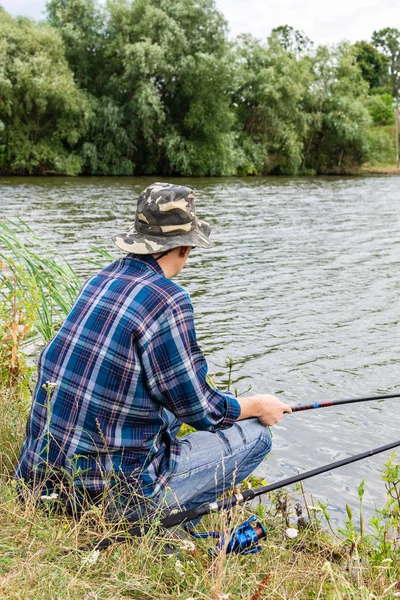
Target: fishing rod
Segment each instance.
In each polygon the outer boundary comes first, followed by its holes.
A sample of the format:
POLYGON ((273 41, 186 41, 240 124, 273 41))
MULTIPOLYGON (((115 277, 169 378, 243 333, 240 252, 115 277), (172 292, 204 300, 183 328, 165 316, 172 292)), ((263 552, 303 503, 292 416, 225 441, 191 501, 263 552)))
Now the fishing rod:
POLYGON ((359 454, 348 457, 343 459, 311 470, 259 488, 257 490, 251 489, 246 490, 234 496, 216 502, 204 504, 197 508, 170 515, 161 520, 161 525, 165 528, 170 528, 195 519, 213 512, 229 509, 237 505, 246 502, 266 493, 282 488, 324 473, 341 467, 359 461, 400 446, 400 440, 359 454))
POLYGON ((393 393, 391 394, 370 396, 366 397, 346 398, 348 399, 331 400, 323 402, 318 402, 307 404, 302 404, 291 406, 293 412, 315 409, 333 406, 343 405, 362 402, 383 400, 395 398, 400 398, 400 393, 393 393))
MULTIPOLYGON (((351 456, 282 480, 261 487, 256 490, 252 489, 245 490, 240 493, 215 502, 203 504, 197 508, 178 512, 174 512, 160 520, 160 526, 165 529, 173 528, 209 514, 230 509, 269 492, 285 487, 338 468, 359 461, 400 446, 400 440, 359 454, 351 456)), ((267 534, 263 525, 257 522, 256 527, 252 526, 253 517, 231 533, 231 539, 226 550, 228 552, 239 552, 244 554, 252 552, 258 552, 261 548, 255 544, 267 534)), ((150 527, 137 525, 128 529, 126 536, 117 536, 110 538, 105 538, 96 544, 95 549, 104 549, 115 543, 122 543, 127 541, 127 536, 140 537, 150 527)), ((220 541, 216 549, 221 549, 224 541, 220 541)), ((212 538, 218 535, 211 534, 212 538)))

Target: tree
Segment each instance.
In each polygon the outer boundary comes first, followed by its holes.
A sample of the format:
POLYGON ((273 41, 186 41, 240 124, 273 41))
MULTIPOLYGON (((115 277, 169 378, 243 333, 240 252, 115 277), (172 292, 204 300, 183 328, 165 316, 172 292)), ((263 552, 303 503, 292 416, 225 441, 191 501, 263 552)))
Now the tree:
POLYGON ((271 35, 276 37, 285 51, 290 52, 296 55, 301 55, 310 51, 313 46, 313 42, 302 31, 296 30, 292 27, 288 25, 283 25, 276 28, 272 29, 271 35))
POLYGON ((302 98, 309 80, 307 65, 292 54, 285 51, 281 44, 273 34, 266 45, 248 35, 240 37, 237 48, 239 80, 235 97, 239 121, 241 125, 241 143, 244 153, 244 164, 242 168, 243 172, 280 173, 296 173, 301 164, 302 142, 306 127, 306 117, 302 109, 302 98))
POLYGON ((56 31, 44 25, 38 25, 28 19, 20 18, 14 19, 2 10, 0 27, 0 172, 43 174, 51 171, 56 172, 77 173, 80 169, 80 158, 72 151, 84 130, 87 105, 84 95, 78 90, 65 58, 62 40, 56 31))
POLYGON ((397 97, 400 92, 400 30, 393 28, 386 28, 381 30, 373 32, 372 38, 372 42, 375 47, 381 50, 384 55, 388 58, 389 64, 390 79, 393 97, 397 97))
POLYGON ((389 94, 382 94, 380 95, 374 95, 369 97, 366 104, 370 114, 373 119, 375 125, 385 126, 386 125, 391 125, 395 123, 395 114, 393 108, 393 97, 389 94))
POLYGON ((364 80, 367 81, 371 89, 377 88, 383 86, 388 82, 388 70, 389 62, 388 57, 378 51, 375 46, 365 41, 360 41, 353 44, 353 49, 364 80))
POLYGON ((79 87, 98 95, 104 94, 104 87, 107 83, 106 75, 111 71, 105 61, 106 27, 107 16, 105 10, 94 0, 49 0, 46 5, 49 24, 60 32, 65 44, 65 54, 79 87))
POLYGON ((50 22, 60 30, 66 45, 71 67, 81 85, 85 85, 92 95, 93 117, 87 139, 81 148, 86 171, 90 173, 103 172, 116 174, 120 164, 120 173, 201 174, 205 175, 234 173, 236 168, 233 130, 234 112, 231 106, 229 90, 231 68, 226 22, 210 0, 110 0, 104 15, 93 0, 52 0, 48 5, 50 22), (75 19, 76 7, 80 10, 81 19, 75 19), (76 53, 76 39, 81 44, 80 51, 76 53), (108 128, 105 136, 103 124, 108 128))
POLYGON ((304 144, 303 167, 320 172, 338 171, 361 164, 369 158, 368 138, 372 121, 365 104, 368 89, 368 85, 363 79, 352 50, 347 44, 341 44, 334 48, 319 47, 314 57, 308 58, 313 76, 312 84, 308 88, 304 100, 304 108, 308 115, 308 131, 304 144))

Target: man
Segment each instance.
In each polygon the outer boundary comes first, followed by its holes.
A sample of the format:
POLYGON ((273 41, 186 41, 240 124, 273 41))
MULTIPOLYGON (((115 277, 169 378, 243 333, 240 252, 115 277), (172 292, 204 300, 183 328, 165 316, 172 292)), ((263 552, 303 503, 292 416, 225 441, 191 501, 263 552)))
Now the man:
POLYGON ((196 340, 192 305, 188 293, 171 280, 184 266, 192 247, 211 248, 209 225, 196 218, 193 190, 184 186, 155 182, 139 196, 134 226, 115 238, 116 245, 128 254, 87 280, 63 326, 41 354, 38 366, 38 380, 16 477, 46 497, 50 494, 63 500, 70 511, 79 512, 89 503, 107 502, 109 517, 134 520, 147 500, 153 505, 180 506, 190 509, 212 499, 250 474, 270 450, 271 440, 267 426, 275 425, 290 408, 271 395, 257 395, 238 399, 231 393, 212 388, 207 381, 207 364, 196 340), (176 435, 183 422, 195 427, 196 432, 179 440, 176 435))

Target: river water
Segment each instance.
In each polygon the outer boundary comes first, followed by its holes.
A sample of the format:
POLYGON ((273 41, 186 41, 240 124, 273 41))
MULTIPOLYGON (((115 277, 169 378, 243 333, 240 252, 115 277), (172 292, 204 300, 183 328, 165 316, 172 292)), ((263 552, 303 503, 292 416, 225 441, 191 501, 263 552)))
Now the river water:
MULTIPOLYGON (((290 403, 301 403, 400 391, 399 355, 400 323, 400 177, 331 178, 271 178, 175 180, 195 188, 199 215, 212 223, 215 247, 208 251, 195 249, 178 281, 190 291, 195 308, 198 337, 209 361, 210 371, 222 380, 227 356, 234 358, 234 377, 239 391, 274 393, 290 403)), ((106 248, 116 257, 121 256, 110 240, 112 235, 126 229, 133 220, 138 193, 154 179, 144 178, 101 178, 55 179, 1 178, 0 183, 0 217, 23 218, 85 277, 90 273, 83 258, 89 255, 91 245, 106 248)), ((273 430, 274 450, 257 471, 270 482, 399 439, 400 399, 311 411, 285 417, 273 430)), ((342 521, 345 502, 357 507, 357 485, 366 477, 365 509, 368 514, 385 499, 379 472, 387 455, 380 455, 306 482, 305 488, 314 498, 328 500, 333 520, 342 521)))

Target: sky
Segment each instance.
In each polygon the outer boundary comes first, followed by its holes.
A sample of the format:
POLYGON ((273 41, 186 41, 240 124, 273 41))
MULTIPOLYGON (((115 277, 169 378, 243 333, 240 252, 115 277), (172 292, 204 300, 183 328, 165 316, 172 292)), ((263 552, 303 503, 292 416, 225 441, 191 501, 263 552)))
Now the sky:
MULTIPOLYGON (((285 24, 301 30, 316 44, 328 44, 346 40, 353 42, 362 39, 369 40, 374 30, 389 27, 400 28, 400 0, 336 0, 332 2, 325 0, 216 0, 217 8, 226 16, 232 37, 242 33, 250 33, 259 38, 264 38, 268 36, 272 28, 285 24)), ((0 4, 13 16, 22 15, 38 19, 43 18, 46 0, 0 0, 0 4)))

